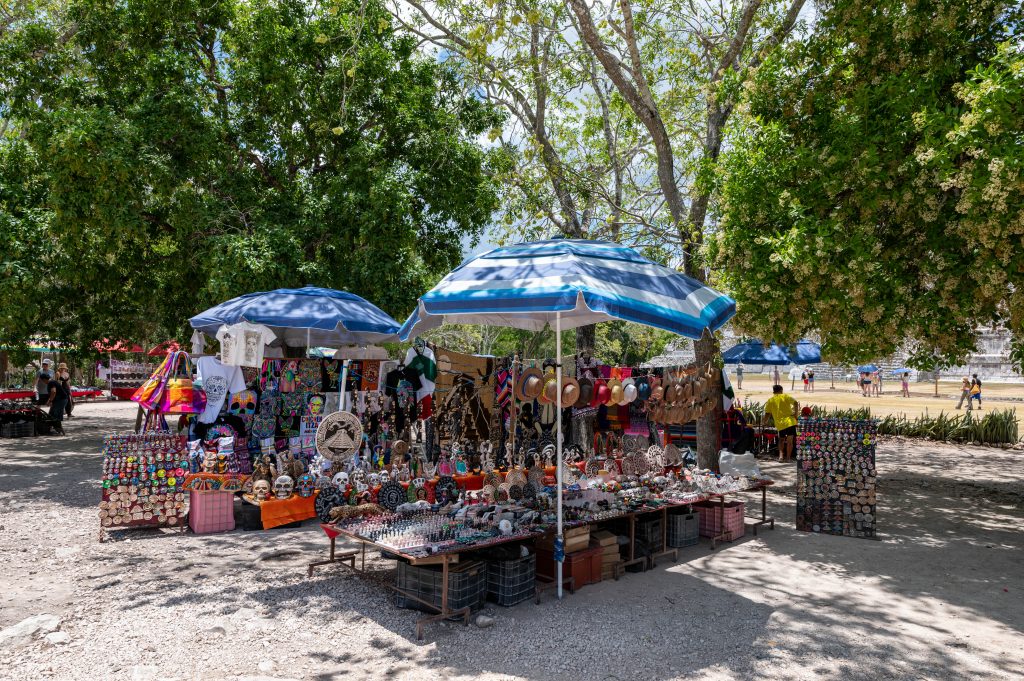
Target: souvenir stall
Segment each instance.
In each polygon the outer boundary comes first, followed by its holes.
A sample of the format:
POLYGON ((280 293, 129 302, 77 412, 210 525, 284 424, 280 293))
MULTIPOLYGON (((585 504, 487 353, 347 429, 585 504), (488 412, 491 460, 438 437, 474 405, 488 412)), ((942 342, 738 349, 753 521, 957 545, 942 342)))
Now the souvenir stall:
MULTIPOLYGON (((476 418, 472 401, 477 388, 466 379, 462 409, 449 410, 452 398, 435 397, 439 461, 423 460, 422 494, 415 478, 407 485, 390 480, 368 496, 359 496, 365 485, 344 448, 330 454, 335 466, 340 456, 354 473, 334 479, 338 495, 321 493, 318 503, 332 547, 331 558, 356 569, 356 553, 334 554, 334 538, 344 536, 398 558, 397 603, 438 613, 420 620, 419 634, 425 622, 469 614, 485 593, 502 603, 514 587, 500 577, 557 591, 620 575, 623 568, 647 569, 659 556, 694 541, 701 529, 715 541, 732 538, 743 532, 743 507, 724 506, 725 494, 765 488, 770 482, 756 475, 723 476, 682 466, 678 449, 650 425, 687 421, 715 407, 708 397, 715 374, 707 366, 658 376, 606 369, 592 358, 581 358, 573 372, 558 356, 550 363, 513 362, 476 369, 479 375, 493 377, 495 409, 503 428, 482 430, 496 418, 476 418), (599 438, 566 446, 566 422, 574 409, 599 411, 617 426, 599 428, 599 438), (461 489, 455 472, 480 466, 480 490, 461 489), (518 557, 494 561, 492 551, 515 542, 518 557), (532 562, 534 572, 526 579, 518 561, 532 562), (478 552, 487 551, 486 569, 476 569, 478 552), (498 574, 497 594, 491 591, 491 572, 498 574), (486 588, 472 588, 473 574, 486 588)), ((560 350, 561 329, 618 318, 659 326, 695 338, 722 325, 734 312, 733 301, 675 272, 646 260, 630 249, 606 243, 556 240, 499 249, 463 264, 426 295, 400 332, 404 340, 444 322, 501 324, 536 330, 552 323, 560 350)), ((439 377, 450 372, 451 354, 436 348, 439 377)))

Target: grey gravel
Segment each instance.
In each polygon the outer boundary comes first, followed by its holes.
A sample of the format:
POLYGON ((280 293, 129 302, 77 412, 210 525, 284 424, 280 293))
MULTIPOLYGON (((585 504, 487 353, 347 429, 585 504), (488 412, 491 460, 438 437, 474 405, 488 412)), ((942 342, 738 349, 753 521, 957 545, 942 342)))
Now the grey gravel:
MULTIPOLYGON (((51 646, 37 633, 22 647, 2 646, 4 679, 374 679, 531 679, 840 679, 1015 679, 1024 674, 1024 599, 1020 558, 1024 553, 1024 460, 1018 452, 887 440, 879 449, 879 541, 802 534, 793 530, 793 469, 769 462, 763 467, 780 481, 769 495, 769 510, 779 517, 776 528, 711 550, 706 543, 680 550, 677 563, 664 558, 654 570, 586 587, 558 602, 551 593, 509 609, 489 605, 483 613, 494 625, 483 628, 453 622, 427 625, 425 642, 415 640, 416 612, 397 609, 389 592, 339 566, 321 566, 308 579, 305 564, 326 556, 327 542, 314 522, 300 529, 198 536, 166 530, 119 533, 100 544, 96 511, 102 434, 134 423, 133 405, 81 404, 67 426, 68 436, 0 442, 0 628, 52 612, 70 642, 51 646)), ((368 552, 367 568, 387 579, 393 565, 368 552)))

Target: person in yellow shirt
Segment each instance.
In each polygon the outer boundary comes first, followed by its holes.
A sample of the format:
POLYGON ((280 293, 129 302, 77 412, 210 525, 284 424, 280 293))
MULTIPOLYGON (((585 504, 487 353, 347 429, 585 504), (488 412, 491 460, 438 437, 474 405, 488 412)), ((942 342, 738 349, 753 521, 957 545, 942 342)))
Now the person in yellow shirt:
POLYGON ((767 425, 770 415, 778 432, 779 454, 779 461, 784 462, 793 458, 795 446, 797 419, 800 412, 799 403, 792 397, 784 393, 783 387, 777 384, 773 386, 773 395, 765 404, 762 425, 767 425))

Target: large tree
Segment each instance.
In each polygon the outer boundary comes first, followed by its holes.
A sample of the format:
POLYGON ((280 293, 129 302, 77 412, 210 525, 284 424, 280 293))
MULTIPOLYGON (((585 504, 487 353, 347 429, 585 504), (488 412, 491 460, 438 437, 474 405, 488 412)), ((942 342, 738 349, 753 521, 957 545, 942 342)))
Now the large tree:
POLYGON ((398 29, 378 0, 343 0, 313 5, 299 1, 72 0, 65 6, 17 5, 21 15, 6 15, 0 37, 0 263, 6 275, 0 285, 0 328, 5 341, 39 333, 68 338, 154 335, 181 329, 186 318, 208 305, 253 290, 310 283, 348 289, 369 298, 397 317, 409 312, 417 295, 460 261, 464 239, 474 239, 489 221, 497 202, 487 158, 476 138, 501 123, 501 115, 449 66, 416 52, 417 39, 398 29))
POLYGON ((978 324, 1007 323, 1021 344, 1024 321, 1024 66, 1020 43, 1020 4, 994 0, 966 3, 955 0, 845 0, 828 3, 811 40, 793 45, 763 66, 749 90, 749 105, 757 123, 729 154, 718 241, 709 249, 721 281, 740 303, 736 323, 752 335, 786 341, 817 330, 834 358, 853 361, 890 354, 908 339, 915 350, 913 360, 921 368, 956 360, 974 348, 978 324))

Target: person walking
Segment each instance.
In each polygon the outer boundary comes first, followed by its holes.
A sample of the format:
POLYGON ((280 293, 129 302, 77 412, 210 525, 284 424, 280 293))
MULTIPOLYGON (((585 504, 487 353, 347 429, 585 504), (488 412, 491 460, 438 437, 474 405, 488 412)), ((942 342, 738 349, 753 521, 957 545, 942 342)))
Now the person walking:
POLYGON ((909 372, 904 372, 901 380, 902 396, 908 398, 910 397, 909 388, 909 372))
POLYGON ((65 390, 60 380, 55 376, 51 376, 47 386, 47 405, 49 408, 49 415, 53 423, 53 427, 59 435, 65 435, 62 424, 64 417, 66 402, 69 398, 69 394, 65 390))
POLYGON ((773 368, 772 375, 773 385, 781 385, 781 374, 777 365, 773 368))
POLYGON ((41 361, 41 369, 37 372, 35 389, 37 398, 36 403, 40 405, 46 404, 49 398, 48 393, 48 384, 53 375, 50 368, 53 361, 47 358, 41 361))
POLYGON ((978 404, 978 409, 982 409, 981 395, 982 383, 975 372, 972 376, 970 395, 970 401, 976 400, 978 404))
POLYGON ((882 397, 883 389, 883 385, 882 372, 879 370, 875 370, 873 378, 875 383, 873 383, 876 396, 882 397))
POLYGON ((744 373, 743 365, 739 364, 737 367, 736 372, 737 389, 742 390, 743 377, 744 373))
POLYGON ((801 379, 803 384, 803 391, 808 393, 809 387, 809 380, 807 371, 803 371, 801 375, 801 379))
POLYGON ((971 380, 966 376, 962 377, 961 394, 960 399, 956 407, 957 411, 961 409, 965 400, 968 400, 968 410, 971 406, 970 401, 971 387, 972 389, 971 380))
POLYGON ((778 432, 779 452, 779 462, 784 462, 792 459, 795 447, 798 414, 800 413, 799 403, 793 398, 785 393, 782 385, 776 383, 773 387, 773 395, 765 404, 762 425, 767 425, 769 416, 771 417, 778 432))
POLYGON ((73 393, 69 370, 67 364, 62 362, 58 366, 56 374, 57 378, 61 383, 67 395, 67 400, 65 404, 65 416, 71 419, 74 406, 73 393))
POLYGON ((815 384, 815 375, 813 369, 808 371, 809 391, 813 393, 815 384))
POLYGON ((863 372, 861 376, 861 380, 863 396, 867 397, 871 397, 872 385, 871 374, 867 372, 863 372))

